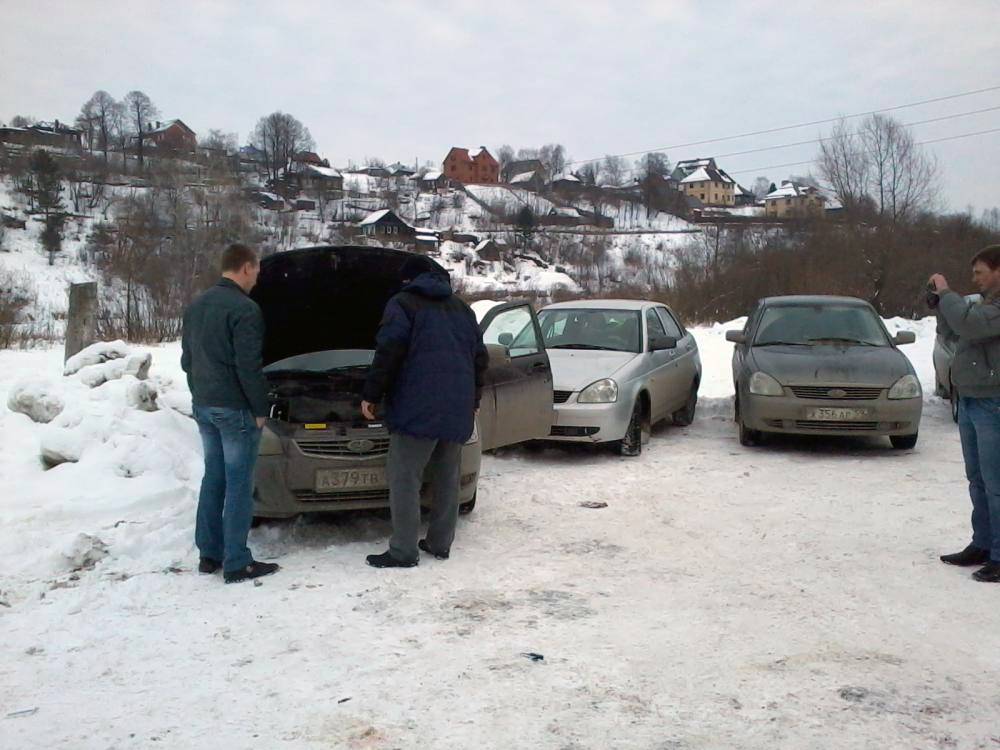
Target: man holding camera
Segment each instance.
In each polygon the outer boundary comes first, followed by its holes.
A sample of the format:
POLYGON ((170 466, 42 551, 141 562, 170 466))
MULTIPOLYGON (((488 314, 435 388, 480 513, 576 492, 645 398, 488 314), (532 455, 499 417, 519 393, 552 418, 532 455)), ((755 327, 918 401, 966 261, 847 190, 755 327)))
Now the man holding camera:
POLYGON ((972 260, 972 280, 982 293, 982 301, 970 303, 950 289, 944 275, 936 274, 930 278, 928 302, 937 312, 939 333, 957 336, 958 342, 951 370, 952 383, 959 396, 959 430, 972 504, 972 542, 961 552, 941 556, 942 562, 962 566, 983 565, 971 577, 982 582, 1000 582, 1000 245, 991 245, 978 252, 972 260))

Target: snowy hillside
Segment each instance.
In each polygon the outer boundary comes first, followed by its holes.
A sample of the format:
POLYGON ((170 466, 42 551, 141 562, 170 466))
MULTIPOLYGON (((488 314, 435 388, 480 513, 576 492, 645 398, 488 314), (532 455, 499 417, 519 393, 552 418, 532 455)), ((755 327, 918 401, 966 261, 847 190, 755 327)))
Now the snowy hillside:
POLYGON ((639 460, 585 449, 507 450, 484 458, 478 508, 461 521, 450 561, 424 560, 416 570, 378 571, 363 565, 364 554, 383 549, 390 525, 378 513, 306 519, 262 526, 250 538, 257 557, 281 561, 283 569, 260 585, 223 586, 217 577, 196 575, 192 535, 201 456, 175 344, 150 349, 152 364, 147 381, 96 364, 65 377, 59 349, 0 353, 0 567, 0 620, 4 633, 0 680, 3 747, 195 747, 210 732, 224 748, 563 748, 989 747, 997 743, 998 698, 981 684, 1000 667, 1000 614, 991 588, 937 562, 936 555, 967 541, 968 502, 957 435, 945 405, 931 395, 933 321, 888 323, 917 331, 918 343, 907 348, 927 393, 920 443, 914 451, 894 452, 885 440, 784 440, 761 450, 740 447, 731 424, 728 330, 742 321, 695 329, 705 369, 699 417, 690 428, 660 427, 639 460), (4 406, 21 386, 64 407, 52 423, 40 424, 4 406), (137 408, 144 383, 158 393, 156 412, 137 408), (43 453, 73 460, 46 470, 43 453), (608 503, 602 510, 580 507, 584 500, 608 503))

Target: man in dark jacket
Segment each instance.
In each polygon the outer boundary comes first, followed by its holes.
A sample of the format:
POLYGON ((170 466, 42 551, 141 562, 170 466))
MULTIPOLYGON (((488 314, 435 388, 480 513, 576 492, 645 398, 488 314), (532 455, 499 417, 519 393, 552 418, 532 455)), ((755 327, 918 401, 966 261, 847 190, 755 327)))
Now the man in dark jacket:
POLYGON ((279 565, 254 561, 247 545, 253 510, 253 478, 261 431, 268 411, 267 386, 262 372, 263 318, 259 306, 247 295, 256 282, 260 266, 255 252, 244 244, 230 244, 223 252, 221 262, 222 278, 188 307, 183 320, 182 363, 192 395, 193 409, 204 447, 205 470, 201 486, 196 521, 196 542, 200 555, 199 572, 212 574, 222 567, 226 584, 274 573, 279 565))
POLYGON ((973 280, 982 293, 982 301, 970 303, 950 289, 944 276, 936 274, 929 279, 935 293, 929 300, 937 309, 939 333, 959 337, 951 370, 951 379, 959 398, 959 430, 972 504, 972 542, 961 552, 940 556, 944 563, 963 566, 984 565, 972 575, 977 581, 1000 582, 1000 244, 983 249, 972 258, 973 280))
POLYGON ((406 261, 400 273, 404 288, 387 303, 376 339, 376 353, 363 393, 362 411, 367 420, 375 419, 375 405, 381 402, 391 437, 387 468, 393 531, 387 552, 367 557, 367 563, 375 567, 411 567, 418 564, 420 549, 440 559, 448 559, 457 524, 461 450, 473 433, 488 357, 474 312, 453 293, 448 275, 426 257, 416 255, 406 261), (420 518, 420 492, 425 470, 429 470, 434 501, 426 538, 418 542, 420 518))

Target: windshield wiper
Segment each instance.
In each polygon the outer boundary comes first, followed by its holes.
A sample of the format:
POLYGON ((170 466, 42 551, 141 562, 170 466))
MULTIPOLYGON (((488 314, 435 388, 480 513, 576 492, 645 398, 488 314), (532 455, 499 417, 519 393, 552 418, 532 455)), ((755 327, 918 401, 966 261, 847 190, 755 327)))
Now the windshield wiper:
POLYGON ((859 339, 840 337, 822 337, 820 338, 816 338, 808 339, 809 342, 829 342, 848 343, 866 346, 880 346, 877 344, 859 339))
POLYGON ((300 369, 296 368, 269 370, 265 369, 264 375, 286 375, 303 376, 324 377, 334 373, 339 373, 352 370, 359 370, 366 369, 368 366, 358 365, 345 365, 347 366, 335 367, 323 370, 300 369))
POLYGON ((813 346, 810 342, 768 341, 752 344, 756 347, 781 346, 813 346))
POLYGON ((548 349, 571 349, 592 350, 623 351, 612 347, 584 344, 561 344, 559 345, 549 346, 548 349))

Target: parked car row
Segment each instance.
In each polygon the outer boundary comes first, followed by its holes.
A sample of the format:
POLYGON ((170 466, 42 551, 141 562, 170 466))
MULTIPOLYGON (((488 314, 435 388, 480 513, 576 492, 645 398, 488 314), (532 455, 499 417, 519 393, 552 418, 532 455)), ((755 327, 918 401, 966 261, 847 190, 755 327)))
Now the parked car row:
MULTIPOLYGON (((387 462, 389 434, 384 423, 366 421, 360 413, 361 390, 372 361, 375 336, 386 301, 398 290, 398 272, 409 253, 377 247, 316 247, 281 253, 264 259, 253 297, 262 308, 266 327, 264 359, 271 409, 262 437, 256 477, 255 516, 277 518, 308 512, 381 507, 388 505, 387 462)), ((480 326, 490 359, 477 427, 462 453, 460 502, 464 513, 475 507, 482 451, 533 440, 612 444, 623 456, 639 456, 654 424, 666 420, 685 426, 694 420, 703 369, 696 341, 677 316, 663 303, 629 300, 592 300, 552 304, 536 312, 526 300, 493 305, 480 315, 480 326)), ((913 333, 890 335, 871 306, 859 300, 833 297, 791 297, 763 299, 749 317, 745 329, 726 334, 735 345, 733 368, 739 436, 744 445, 759 443, 767 433, 888 435, 895 447, 912 447, 917 439, 921 408, 920 387, 912 367, 896 346, 914 341, 913 333)))

